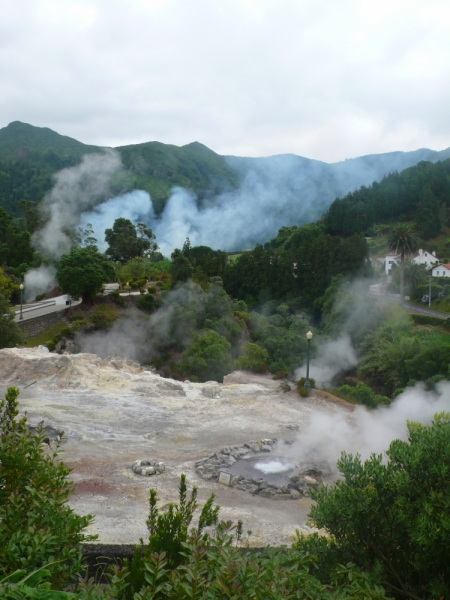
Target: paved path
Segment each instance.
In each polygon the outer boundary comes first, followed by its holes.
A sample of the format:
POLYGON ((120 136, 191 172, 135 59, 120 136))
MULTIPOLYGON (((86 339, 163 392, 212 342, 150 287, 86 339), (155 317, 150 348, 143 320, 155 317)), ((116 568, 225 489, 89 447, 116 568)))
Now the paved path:
POLYGON ((383 294, 379 294, 370 290, 369 295, 373 298, 383 302, 388 302, 397 304, 402 307, 405 311, 416 314, 421 314, 440 318, 445 319, 450 318, 450 314, 437 311, 429 308, 425 305, 423 307, 412 304, 407 301, 400 302, 399 295, 383 294))
POLYGON ((450 314, 437 311, 431 309, 425 306, 421 307, 414 305, 407 303, 409 302, 404 302, 400 305, 408 312, 441 318, 445 319, 450 318, 450 314))
MULTIPOLYGON (((29 320, 44 315, 65 310, 69 307, 66 303, 66 296, 64 295, 42 302, 24 305, 22 311, 23 320, 29 320)), ((20 319, 20 308, 15 310, 16 315, 15 320, 17 323, 20 319)), ((80 304, 82 300, 72 300, 70 305, 75 306, 80 304)))

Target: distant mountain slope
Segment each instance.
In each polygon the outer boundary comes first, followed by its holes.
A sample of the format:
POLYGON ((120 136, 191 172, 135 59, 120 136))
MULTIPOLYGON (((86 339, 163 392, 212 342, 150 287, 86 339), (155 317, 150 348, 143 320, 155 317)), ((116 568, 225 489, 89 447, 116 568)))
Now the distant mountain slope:
POLYGON ((37 127, 18 121, 9 124, 7 127, 0 129, 0 162, 6 162, 12 160, 21 159, 25 158, 26 154, 33 151, 43 154, 52 151, 60 156, 79 159, 85 154, 92 152, 97 152, 101 150, 99 146, 87 145, 82 143, 70 137, 61 135, 48 128, 37 127))
POLYGON ((158 142, 148 142, 140 144, 125 146, 115 148, 120 152, 125 168, 134 174, 134 188, 145 190, 150 193, 157 213, 161 212, 172 188, 178 186, 193 190, 201 198, 208 196, 214 196, 218 193, 231 189, 237 186, 239 179, 233 169, 228 166, 225 159, 197 141, 181 147, 165 144, 158 142))
POLYGON ((251 158, 230 156, 226 157, 228 165, 243 177, 257 177, 266 185, 278 182, 280 193, 297 195, 299 204, 310 204, 315 215, 310 219, 318 218, 336 198, 340 198, 361 187, 369 185, 390 173, 399 172, 422 161, 436 162, 450 158, 450 148, 439 152, 427 149, 421 149, 409 152, 394 152, 369 155, 330 164, 290 154, 280 155, 262 158, 251 158))
MULTIPOLYGON (((189 208, 189 194, 184 195, 185 210, 183 232, 198 238, 198 243, 225 248, 242 248, 265 242, 276 234, 280 227, 301 224, 318 219, 325 213, 336 198, 342 198, 364 186, 368 186, 393 172, 400 172, 423 161, 437 162, 450 157, 450 149, 439 152, 423 149, 412 152, 397 152, 369 155, 331 164, 290 154, 259 158, 221 156, 198 142, 179 147, 154 141, 145 143, 118 147, 125 168, 130 175, 128 182, 129 189, 142 189, 150 193, 157 214, 161 216, 173 186, 179 186, 194 192, 198 198, 198 213, 189 208)), ((0 205, 13 215, 19 216, 18 202, 23 199, 36 202, 53 186, 53 174, 64 168, 77 164, 84 154, 102 151, 101 147, 85 144, 46 128, 41 128, 15 121, 0 131, 0 205)), ((161 235, 167 236, 171 227, 166 222, 170 217, 164 214, 159 222, 161 235)))
MULTIPOLYGON (((17 121, 0 130, 0 205, 14 215, 18 214, 17 201, 24 199, 36 202, 52 187, 52 175, 62 169, 77 164, 84 154, 103 151, 101 147, 84 144, 69 137, 60 135, 50 129, 37 127, 17 121)), ((193 190, 200 198, 234 188, 238 183, 238 176, 227 164, 224 158, 197 142, 180 147, 156 142, 149 142, 115 148, 121 155, 125 167, 132 175, 130 182, 130 189, 136 188, 148 191, 153 199, 156 211, 161 211, 173 186, 181 186, 193 190)))

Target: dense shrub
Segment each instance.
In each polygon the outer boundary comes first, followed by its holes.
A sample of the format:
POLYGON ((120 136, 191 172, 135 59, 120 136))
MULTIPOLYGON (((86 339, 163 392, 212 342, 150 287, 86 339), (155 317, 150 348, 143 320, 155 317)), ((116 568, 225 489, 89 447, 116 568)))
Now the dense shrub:
POLYGON ((118 316, 117 309, 111 305, 105 304, 95 308, 93 312, 89 315, 88 320, 93 329, 105 329, 111 327, 113 323, 117 320, 118 316))
POLYGON ((427 325, 443 327, 450 329, 450 323, 447 319, 443 318, 435 317, 427 315, 411 314, 412 321, 417 325, 427 325))
POLYGON ((274 380, 284 379, 288 377, 289 375, 288 371, 284 370, 280 370, 275 372, 272 378, 274 380))
POLYGON ((371 388, 361 382, 357 382, 359 383, 355 386, 344 385, 339 387, 336 391, 338 396, 350 401, 353 402, 355 401, 365 405, 372 408, 376 407, 378 403, 375 395, 371 388))
POLYGON ((121 307, 125 307, 125 299, 122 295, 121 297, 119 290, 113 290, 110 295, 112 299, 115 304, 121 307))
POLYGON ((450 460, 450 414, 436 415, 432 424, 427 427, 414 422, 408 424, 408 441, 394 440, 386 453, 387 461, 380 455, 373 455, 363 464, 359 455, 353 456, 344 453, 337 465, 344 478, 331 487, 322 486, 310 494, 317 504, 312 507, 310 515, 315 525, 328 531, 344 554, 362 568, 379 572, 385 585, 399 597, 418 598, 448 598, 450 574, 450 479, 448 475, 450 460))
POLYGON ((269 356, 267 350, 256 344, 248 342, 245 346, 242 356, 235 361, 235 368, 238 369, 248 370, 257 373, 262 373, 266 372, 268 368, 268 364, 267 364, 269 356))
POLYGON ((222 381, 224 375, 230 372, 232 364, 231 359, 231 344, 227 341, 225 337, 219 335, 216 331, 210 330, 204 330, 199 333, 194 335, 191 342, 182 354, 179 366, 180 372, 189 377, 195 376, 200 381, 205 381, 209 380, 222 381))
POLYGON ((82 533, 92 519, 90 515, 83 517, 76 515, 67 504, 71 484, 68 478, 70 471, 59 459, 59 446, 49 453, 43 447, 44 432, 40 429, 35 436, 28 431, 26 417, 18 418, 18 389, 9 387, 5 399, 0 402, 0 572, 4 577, 20 568, 29 571, 42 567, 57 559, 59 561, 49 565, 52 581, 60 585, 68 581, 81 568, 81 551, 80 542, 92 540, 96 536, 87 536, 82 533))
POLYGON ((155 307, 155 298, 153 294, 149 293, 146 293, 148 294, 141 295, 138 300, 137 305, 139 309, 144 311, 151 312, 155 307))
MULTIPOLYGON (((297 381, 297 391, 299 395, 303 397, 307 397, 308 395, 308 391, 305 386, 306 379, 307 378, 303 377, 297 381)), ((315 379, 311 378, 309 378, 310 385, 310 389, 315 387, 315 379)))

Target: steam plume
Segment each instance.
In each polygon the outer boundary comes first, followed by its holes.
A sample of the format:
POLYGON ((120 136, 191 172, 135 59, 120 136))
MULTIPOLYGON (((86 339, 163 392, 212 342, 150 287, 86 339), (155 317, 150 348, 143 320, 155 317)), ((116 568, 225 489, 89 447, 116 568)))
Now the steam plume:
POLYGON ((64 169, 55 175, 55 185, 45 197, 42 204, 42 212, 46 222, 43 228, 37 231, 33 236, 33 245, 45 256, 57 260, 61 255, 69 251, 72 244, 70 232, 79 225, 80 215, 113 195, 113 187, 122 171, 120 155, 115 151, 106 149, 103 154, 93 154, 85 155, 79 165, 70 168, 64 169))
POLYGON ((359 453, 364 461, 372 453, 383 454, 394 439, 407 440, 407 421, 416 421, 425 425, 430 423, 436 413, 450 410, 450 382, 441 382, 437 387, 437 392, 426 392, 422 384, 418 384, 413 388, 407 388, 389 407, 383 406, 371 411, 362 406, 357 406, 349 419, 345 413, 331 414, 316 411, 311 414, 309 421, 291 446, 280 445, 277 449, 277 455, 286 457, 289 461, 309 458, 326 460, 330 466, 335 465, 342 451, 354 454, 359 453))

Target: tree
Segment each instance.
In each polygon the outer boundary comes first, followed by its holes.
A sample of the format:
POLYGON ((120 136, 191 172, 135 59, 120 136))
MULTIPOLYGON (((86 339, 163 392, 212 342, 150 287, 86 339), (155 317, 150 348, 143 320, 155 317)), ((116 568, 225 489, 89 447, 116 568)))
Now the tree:
POLYGON ((59 452, 58 447, 49 453, 43 446, 44 434, 41 428, 34 434, 29 432, 26 417, 18 418, 18 388, 8 388, 5 398, 0 404, 0 575, 7 575, 20 568, 29 571, 48 565, 53 582, 62 585, 80 571, 82 554, 80 542, 94 540, 96 536, 84 535, 83 531, 92 520, 91 516, 77 516, 67 504, 71 486, 68 476, 71 471, 58 458, 59 452))
POLYGON ((110 271, 110 267, 103 255, 91 248, 80 248, 73 246, 68 254, 63 255, 60 259, 56 273, 56 279, 63 292, 75 297, 81 296, 84 301, 91 301, 102 288, 102 284, 110 279, 111 275, 110 271))
POLYGON ((200 381, 214 380, 219 381, 223 381, 223 376, 231 371, 232 365, 230 352, 231 348, 231 344, 227 341, 225 337, 219 335, 216 331, 210 330, 204 330, 199 333, 194 335, 193 340, 182 354, 180 364, 180 370, 187 375, 196 377, 200 381))
POLYGON ((146 254, 151 254, 157 250, 157 245, 152 230, 142 223, 135 226, 130 220, 123 218, 116 219, 112 228, 105 230, 105 240, 109 245, 106 254, 111 260, 125 263, 132 258, 146 254))
POLYGON ((14 347, 21 342, 22 337, 21 330, 15 322, 15 317, 14 313, 10 311, 10 303, 0 292, 0 348, 9 348, 14 347))
POLYGON ((401 262, 400 266, 401 270, 400 275, 400 296, 402 300, 404 297, 405 265, 405 258, 417 252, 419 245, 419 238, 411 226, 412 225, 400 223, 392 227, 388 235, 388 244, 389 250, 395 252, 400 255, 401 262))
POLYGON ((19 289, 19 285, 15 282, 13 278, 9 277, 0 266, 0 294, 4 296, 5 298, 9 299, 13 293, 19 289))
POLYGON ((267 371, 268 367, 269 355, 267 350, 256 344, 248 342, 245 346, 243 355, 235 361, 235 368, 247 370, 257 373, 263 373, 267 371))
POLYGON ((98 250, 97 243, 98 245, 98 240, 94 236, 94 231, 91 223, 87 223, 85 230, 79 228, 75 235, 75 242, 78 246, 87 248, 88 247, 98 250))
POLYGON ((172 287, 175 287, 176 284, 180 282, 186 282, 192 275, 194 271, 194 268, 187 257, 179 249, 175 249, 171 256, 172 262, 170 271, 172 283, 172 287))
POLYGON ((310 516, 317 527, 326 529, 335 539, 339 547, 358 565, 371 570, 381 567, 385 586, 398 596, 414 599, 447 597, 450 578, 450 414, 438 414, 430 425, 426 426, 416 423, 408 423, 408 441, 393 440, 386 454, 388 461, 384 461, 381 455, 373 455, 363 464, 358 454, 354 457, 343 453, 338 466, 344 478, 331 487, 322 486, 310 495, 318 504, 311 509, 310 516))

